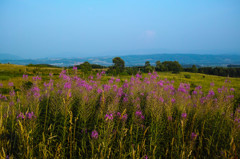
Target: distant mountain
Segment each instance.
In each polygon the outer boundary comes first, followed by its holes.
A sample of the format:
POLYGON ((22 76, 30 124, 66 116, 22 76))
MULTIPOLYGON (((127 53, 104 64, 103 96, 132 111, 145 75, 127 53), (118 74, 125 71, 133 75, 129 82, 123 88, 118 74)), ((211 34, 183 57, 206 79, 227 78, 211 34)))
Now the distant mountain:
MULTIPOLYGON (((150 61, 151 64, 154 65, 156 61, 178 61, 180 64, 185 65, 191 65, 193 64, 201 66, 222 66, 227 67, 227 65, 239 65, 240 63, 240 55, 234 54, 211 55, 203 54, 205 55, 197 54, 153 54, 151 55, 132 55, 120 56, 125 62, 126 66, 140 66, 144 65, 146 61, 150 61)), ((8 63, 24 65, 31 64, 47 64, 54 65, 62 67, 63 66, 69 66, 78 65, 86 61, 87 61, 93 64, 97 64, 101 65, 108 66, 112 65, 112 59, 116 56, 105 56, 105 57, 73 58, 52 58, 34 59, 6 60, 4 60, 8 58, 4 57, 5 59, 0 58, 0 62, 3 63, 8 63)))
POLYGON ((0 60, 19 60, 24 59, 20 57, 15 55, 10 54, 0 53, 0 60))
POLYGON ((159 61, 163 62, 164 61, 177 61, 181 64, 185 65, 194 64, 202 66, 227 66, 227 64, 240 64, 240 55, 230 55, 226 54, 218 55, 213 55, 203 54, 205 55, 197 54, 155 54, 151 55, 136 55, 122 56, 123 60, 125 60, 127 65, 144 65, 145 61, 150 61, 151 64, 155 64, 155 62, 159 60, 159 61))

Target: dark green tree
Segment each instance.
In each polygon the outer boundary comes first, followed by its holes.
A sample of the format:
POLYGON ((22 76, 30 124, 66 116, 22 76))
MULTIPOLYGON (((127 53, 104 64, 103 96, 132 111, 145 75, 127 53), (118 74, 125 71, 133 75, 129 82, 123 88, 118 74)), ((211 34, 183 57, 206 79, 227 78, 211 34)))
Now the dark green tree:
POLYGON ((119 57, 116 57, 112 59, 112 61, 114 64, 113 69, 115 69, 117 74, 124 72, 125 68, 125 64, 124 60, 119 57))
POLYGON ((164 61, 163 64, 167 71, 172 71, 174 73, 178 73, 182 71, 183 69, 181 65, 176 61, 164 61))
POLYGON ((193 73, 197 73, 198 71, 198 67, 197 69, 196 65, 192 65, 192 71, 193 73))
POLYGON ((159 61, 156 61, 156 69, 155 67, 156 71, 165 71, 164 65, 159 61))
POLYGON ((86 62, 83 63, 79 65, 80 68, 82 72, 84 72, 86 74, 90 72, 91 70, 92 72, 92 67, 90 63, 86 61, 86 62))
POLYGON ((145 67, 151 66, 150 61, 146 61, 145 63, 145 67))
POLYGON ((144 72, 149 73, 147 72, 152 72, 154 69, 153 65, 152 67, 149 61, 146 61, 145 64, 144 68, 144 72))

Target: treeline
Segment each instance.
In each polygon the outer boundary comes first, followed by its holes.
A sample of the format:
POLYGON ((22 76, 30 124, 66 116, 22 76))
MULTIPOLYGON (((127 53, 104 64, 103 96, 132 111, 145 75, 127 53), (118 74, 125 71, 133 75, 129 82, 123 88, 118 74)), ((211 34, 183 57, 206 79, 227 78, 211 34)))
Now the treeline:
MULTIPOLYGON (((226 76, 233 77, 240 77, 240 68, 229 68, 225 67, 227 68, 223 67, 200 67, 202 68, 198 68, 197 71, 199 73, 207 74, 212 75, 223 76, 228 77, 226 76)), ((192 68, 188 68, 184 69, 184 71, 189 72, 193 72, 192 68)))
MULTIPOLYGON (((91 72, 92 72, 93 69, 97 70, 100 69, 98 70, 105 69, 108 67, 96 64, 90 64, 90 63, 86 61, 82 63, 82 64, 74 66, 75 68, 76 66, 78 70, 79 68, 83 73, 87 74, 91 72)), ((68 68, 74 68, 72 66, 68 68)))
POLYGON ((116 57, 112 59, 113 65, 108 67, 100 65, 94 64, 90 64, 89 62, 85 62, 77 66, 76 67, 86 74, 92 72, 92 69, 99 70, 103 69, 107 70, 106 73, 112 75, 134 75, 138 73, 147 73, 155 71, 160 72, 170 72, 174 73, 187 72, 200 73, 219 76, 240 77, 240 67, 232 67, 232 64, 227 67, 201 67, 194 65, 190 66, 192 67, 185 68, 184 69, 182 65, 180 65, 178 61, 166 61, 162 62, 158 61, 153 65, 148 61, 146 61, 144 66, 138 66, 126 67, 125 65, 125 61, 119 57, 116 57))
POLYGON ((59 68, 59 67, 54 65, 48 64, 29 64, 25 66, 30 67, 46 67, 59 68))
POLYGON ((183 69, 179 62, 175 61, 165 61, 162 63, 159 61, 157 61, 155 66, 151 65, 152 64, 148 61, 146 61, 144 66, 137 66, 129 67, 125 67, 125 63, 124 60, 119 57, 115 57, 113 60, 113 66, 110 66, 107 72, 108 74, 117 75, 121 74, 122 75, 134 75, 138 73, 147 73, 155 71, 167 72, 178 73, 182 71, 183 71, 183 69))

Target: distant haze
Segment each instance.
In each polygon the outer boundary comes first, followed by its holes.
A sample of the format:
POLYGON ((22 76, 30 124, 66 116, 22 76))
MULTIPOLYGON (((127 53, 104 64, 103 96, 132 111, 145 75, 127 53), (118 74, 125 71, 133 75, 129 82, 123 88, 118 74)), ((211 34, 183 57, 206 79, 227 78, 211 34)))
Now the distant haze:
POLYGON ((20 57, 27 58, 60 57, 83 57, 106 56, 116 56, 145 54, 174 53, 211 54, 240 54, 240 0, 191 0, 150 0, 152 1, 126 0, 115 1, 113 0, 92 0, 80 1, 74 0, 70 1, 62 0, 42 0, 38 1, 30 0, 0 0, 0 54, 12 54, 20 57))

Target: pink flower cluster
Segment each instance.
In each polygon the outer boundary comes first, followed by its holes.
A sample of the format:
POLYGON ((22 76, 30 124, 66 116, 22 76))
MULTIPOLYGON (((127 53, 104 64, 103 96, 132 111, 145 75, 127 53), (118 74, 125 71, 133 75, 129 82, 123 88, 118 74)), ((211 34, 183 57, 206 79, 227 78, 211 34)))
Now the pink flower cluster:
POLYGON ((42 80, 42 78, 38 76, 36 76, 32 78, 34 81, 38 81, 42 80))
POLYGON ((142 111, 138 110, 135 112, 135 116, 139 119, 144 120, 145 118, 143 114, 142 115, 142 111))
POLYGON ((0 95, 0 99, 7 101, 7 97, 1 94, 0 95))
POLYGON ((29 120, 36 118, 36 117, 34 113, 35 112, 26 112, 24 116, 24 113, 20 112, 17 116, 17 119, 31 119, 29 120))
POLYGON ((23 74, 23 79, 26 80, 28 79, 28 75, 23 74))
POLYGON ((123 121, 127 121, 128 115, 127 114, 121 115, 120 111, 119 113, 118 111, 116 115, 117 116, 123 121))
POLYGON ((113 119, 113 114, 111 112, 110 114, 106 114, 104 119, 107 121, 112 121, 113 119))
POLYGON ((91 134, 91 138, 94 139, 98 139, 98 132, 95 130, 93 130, 91 134))

